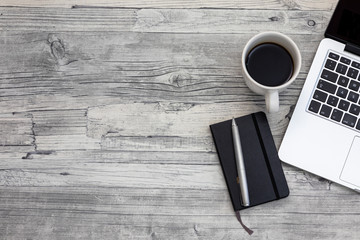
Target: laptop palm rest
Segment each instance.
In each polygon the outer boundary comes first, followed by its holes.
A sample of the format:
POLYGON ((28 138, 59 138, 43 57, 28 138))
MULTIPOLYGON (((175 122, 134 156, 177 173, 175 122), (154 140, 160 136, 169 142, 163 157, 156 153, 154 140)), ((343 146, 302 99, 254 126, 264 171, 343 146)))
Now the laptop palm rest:
POLYGON ((340 177, 340 179, 344 181, 352 184, 355 185, 360 188, 360 180, 359 176, 360 162, 360 137, 356 136, 355 136, 346 160, 342 171, 340 177))

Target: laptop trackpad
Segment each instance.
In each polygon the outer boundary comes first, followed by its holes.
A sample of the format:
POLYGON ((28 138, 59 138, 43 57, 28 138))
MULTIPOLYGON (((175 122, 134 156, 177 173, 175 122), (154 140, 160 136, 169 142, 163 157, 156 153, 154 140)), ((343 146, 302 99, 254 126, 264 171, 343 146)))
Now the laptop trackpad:
POLYGON ((360 170, 359 172, 360 166, 360 137, 355 137, 352 144, 351 148, 349 152, 345 163, 341 174, 340 179, 349 183, 358 186, 356 187, 360 187, 360 170))

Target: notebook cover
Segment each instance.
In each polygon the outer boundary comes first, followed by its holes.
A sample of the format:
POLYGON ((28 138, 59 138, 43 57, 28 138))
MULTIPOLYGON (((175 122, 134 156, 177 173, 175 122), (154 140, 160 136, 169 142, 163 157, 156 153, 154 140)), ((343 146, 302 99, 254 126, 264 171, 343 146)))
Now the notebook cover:
POLYGON ((240 188, 237 182, 237 171, 235 159, 235 154, 233 146, 231 120, 226 121, 211 125, 210 127, 228 189, 233 206, 235 211, 247 208, 289 196, 289 191, 282 167, 265 113, 261 112, 257 112, 252 114, 235 119, 239 129, 248 185, 250 203, 250 207, 245 207, 241 205, 240 188))

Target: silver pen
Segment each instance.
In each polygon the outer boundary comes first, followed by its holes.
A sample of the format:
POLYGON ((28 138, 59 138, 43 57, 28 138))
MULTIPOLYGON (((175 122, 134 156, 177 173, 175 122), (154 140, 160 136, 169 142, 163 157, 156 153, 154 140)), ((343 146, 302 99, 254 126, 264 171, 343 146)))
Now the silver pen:
POLYGON ((234 117, 232 120, 232 133, 234 146, 236 162, 239 181, 241 195, 242 203, 243 206, 249 206, 250 204, 246 174, 243 156, 240 137, 237 124, 236 123, 234 117))

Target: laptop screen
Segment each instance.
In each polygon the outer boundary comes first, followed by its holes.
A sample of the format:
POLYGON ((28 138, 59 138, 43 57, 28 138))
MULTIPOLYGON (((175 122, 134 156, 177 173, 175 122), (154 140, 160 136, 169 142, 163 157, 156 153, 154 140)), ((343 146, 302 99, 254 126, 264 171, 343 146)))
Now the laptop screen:
POLYGON ((334 12, 327 29, 325 33, 326 37, 334 39, 343 43, 349 42, 356 45, 360 46, 360 0, 340 0, 334 12))

